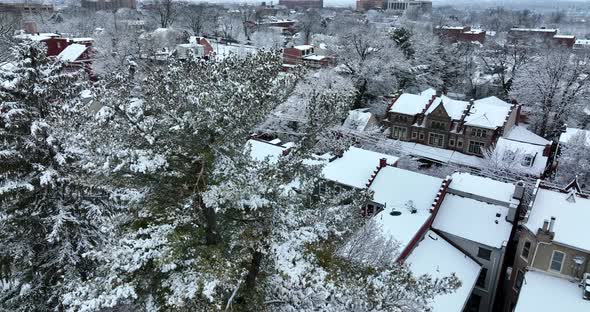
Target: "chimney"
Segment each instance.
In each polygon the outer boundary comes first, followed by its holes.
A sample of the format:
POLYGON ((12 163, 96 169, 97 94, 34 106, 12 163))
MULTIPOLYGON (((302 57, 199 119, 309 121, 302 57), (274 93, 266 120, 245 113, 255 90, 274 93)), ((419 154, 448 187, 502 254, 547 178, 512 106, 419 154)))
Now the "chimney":
POLYGON ((524 188, 524 183, 523 181, 519 181, 515 184, 514 195, 513 193, 513 198, 521 200, 523 198, 525 186, 524 188))
POLYGON ((544 233, 548 232, 549 224, 549 220, 545 219, 543 222, 542 230, 544 233))
POLYGON ((553 215, 550 220, 548 231, 551 233, 555 232, 554 231, 554 227, 556 218, 553 215))
POLYGON ((436 97, 441 97, 442 95, 442 91, 440 90, 436 90, 436 97))
POLYGON ((379 161, 379 168, 383 168, 387 166, 387 159, 385 158, 381 158, 379 161))

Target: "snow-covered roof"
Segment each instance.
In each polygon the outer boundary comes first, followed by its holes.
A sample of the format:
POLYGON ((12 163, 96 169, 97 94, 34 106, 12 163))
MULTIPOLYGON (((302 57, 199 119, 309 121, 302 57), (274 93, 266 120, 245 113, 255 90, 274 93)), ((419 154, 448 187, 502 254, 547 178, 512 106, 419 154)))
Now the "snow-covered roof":
POLYGON ((306 50, 314 48, 314 46, 312 45, 300 45, 292 47, 298 50, 306 50))
POLYGON ((511 140, 545 146, 552 143, 548 140, 542 137, 537 135, 529 130, 524 126, 519 125, 513 127, 504 137, 511 140))
POLYGON ((430 208, 436 197, 442 184, 442 179, 425 175, 391 166, 387 166, 379 171, 369 188, 374 192, 373 201, 385 206, 384 210, 374 217, 383 231, 383 233, 396 241, 400 244, 400 249, 403 250, 431 215, 430 208), (401 215, 391 215, 392 209, 401 212, 401 215), (411 213, 408 206, 412 206, 416 209, 416 213, 411 213))
POLYGON ((460 165, 478 168, 484 166, 484 160, 480 157, 469 155, 456 151, 439 148, 418 143, 401 141, 397 141, 392 144, 397 144, 402 152, 409 155, 432 160, 448 163, 460 164, 460 165))
POLYGON ((577 283, 573 282, 541 272, 534 271, 530 271, 525 273, 524 281, 521 289, 516 307, 514 311, 519 312, 561 311, 574 312, 585 312, 590 311, 590 301, 582 299, 582 289, 578 287, 577 283))
POLYGON ((472 29, 468 31, 463 32, 465 33, 470 34, 481 34, 486 32, 485 30, 481 29, 472 29))
POLYGON ((543 156, 545 146, 510 140, 500 137, 497 141, 494 149, 492 153, 497 160, 503 160, 505 155, 508 153, 512 154, 514 158, 511 162, 511 170, 536 176, 540 176, 546 169, 548 160, 548 156, 543 156), (531 166, 524 166, 522 163, 525 157, 534 157, 531 166))
POLYGON ((342 157, 334 159, 334 160, 326 164, 322 171, 324 178, 341 184, 358 188, 366 188, 369 179, 379 164, 380 159, 384 157, 387 161, 387 164, 393 165, 400 158, 393 156, 375 152, 354 147, 350 147, 347 151, 344 152, 342 157))
POLYGON ((93 42, 94 40, 93 38, 87 37, 83 37, 79 38, 72 38, 71 41, 76 42, 93 42))
POLYGON ((427 115, 431 114, 441 103, 452 120, 460 120, 465 110, 468 106, 470 102, 454 100, 445 96, 440 96, 442 97, 436 99, 426 112, 426 116, 427 115))
POLYGON ((409 93, 404 93, 398 97, 398 98, 391 107, 390 112, 398 113, 402 114, 411 115, 415 115, 422 112, 428 102, 428 98, 424 96, 411 94, 409 93))
POLYGON ((434 278, 440 278, 447 277, 454 273, 461 282, 461 286, 453 292, 449 294, 439 295, 434 298, 430 304, 433 312, 463 311, 464 306, 468 300, 475 285, 481 269, 480 265, 452 245, 433 231, 429 231, 409 256, 406 261, 410 266, 410 270, 416 275, 428 274, 434 278))
POLYGON ((510 112, 512 105, 494 96, 475 101, 467 116, 465 118, 465 125, 491 129, 495 129, 499 127, 502 127, 506 119, 510 112))
POLYGON ((211 45, 217 59, 223 59, 230 56, 230 55, 234 55, 240 57, 245 57, 245 56, 257 53, 258 50, 253 46, 233 44, 231 45, 216 43, 212 42, 211 45))
POLYGON ((250 154, 253 159, 259 161, 263 161, 267 158, 271 163, 275 163, 278 161, 279 157, 283 155, 283 151, 288 148, 278 145, 272 144, 268 142, 261 141, 252 139, 247 141, 246 145, 250 150, 250 154))
POLYGON ((573 140, 580 139, 585 139, 586 141, 586 145, 590 146, 590 131, 588 130, 581 129, 575 128, 571 128, 567 127, 565 132, 560 135, 559 142, 562 144, 566 144, 570 142, 570 140, 575 139, 573 140))
POLYGON ((357 109, 349 111, 348 116, 344 122, 343 127, 359 131, 365 131, 370 125, 371 127, 370 120, 373 115, 366 109, 357 109))
POLYGON ((577 45, 590 45, 590 39, 577 39, 575 43, 577 45))
POLYGON ((305 60, 320 61, 328 57, 320 55, 307 55, 309 56, 304 56, 303 59, 305 60))
POLYGON ((463 26, 443 26, 440 28, 450 30, 462 30, 466 28, 463 26))
POLYGON ((58 56, 58 59, 68 62, 74 62, 79 59, 82 54, 89 48, 84 45, 80 44, 71 44, 65 48, 58 56))
POLYGON ((557 29, 536 28, 511 28, 510 31, 529 32, 557 32, 557 29))
POLYGON ((444 199, 440 207, 433 224, 433 228, 443 231, 447 233, 485 245, 496 248, 501 248, 508 242, 512 228, 512 224, 505 220, 509 212, 509 208, 502 206, 490 204, 473 199, 452 194, 447 194, 444 199))
POLYGON ((35 34, 23 34, 15 35, 14 38, 17 39, 26 39, 36 41, 42 41, 47 40, 53 37, 60 37, 60 35, 59 34, 51 33, 39 33, 35 34))
POLYGON ((575 37, 575 35, 555 35, 554 38, 559 39, 574 39, 575 37))
POLYGON ((567 200, 569 194, 551 190, 540 188, 534 200, 532 207, 528 213, 528 218, 524 226, 534 233, 540 228, 542 228, 544 220, 549 220, 555 216, 554 230, 555 234, 553 241, 583 250, 590 251, 590 239, 584 234, 583 230, 588 228, 588 220, 590 220, 590 199, 583 198, 578 196, 575 197, 575 201, 567 200))
POLYGON ((457 172, 452 175, 452 182, 449 186, 450 192, 457 191, 461 193, 470 194, 495 201, 505 203, 507 207, 513 204, 518 204, 520 200, 513 198, 515 189, 515 185, 508 183, 498 181, 490 178, 478 176, 462 172, 457 172))

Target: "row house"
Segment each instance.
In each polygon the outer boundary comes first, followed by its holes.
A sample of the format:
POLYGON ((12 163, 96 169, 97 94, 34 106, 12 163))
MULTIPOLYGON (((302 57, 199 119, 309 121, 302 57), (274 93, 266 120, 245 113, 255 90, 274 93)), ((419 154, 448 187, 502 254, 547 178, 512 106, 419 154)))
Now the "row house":
POLYGON ((478 100, 462 101, 451 99, 432 89, 428 89, 418 95, 405 93, 394 98, 388 109, 385 123, 390 129, 390 138, 413 142, 472 155, 482 156, 485 151, 492 146, 503 133, 508 131, 516 124, 519 106, 515 104, 510 104, 495 97, 490 97, 478 100))
POLYGON ((514 184, 496 181, 489 178, 481 177, 465 173, 454 173, 451 177, 452 182, 433 223, 432 228, 462 251, 477 261, 481 268, 474 288, 466 305, 466 310, 476 312, 495 311, 494 306, 502 280, 503 267, 506 257, 519 206, 524 193, 524 184, 520 183, 514 184))
POLYGON ((551 188, 538 181, 533 191, 531 200, 521 221, 516 235, 518 240, 514 265, 507 270, 507 300, 503 311, 527 312, 532 311, 564 311, 573 312, 590 311, 590 241, 585 233, 590 215, 590 198, 582 193, 576 179, 563 189, 551 188))
POLYGON ((438 26, 434 28, 434 33, 444 40, 451 42, 478 42, 484 45, 486 37, 486 31, 479 29, 473 29, 469 26, 438 26))
MULTIPOLYGON (((498 287, 501 282, 506 250, 524 191, 522 183, 513 184, 500 182, 464 173, 456 173, 443 179, 397 168, 397 157, 391 156, 354 147, 350 147, 339 156, 321 155, 311 161, 315 164, 323 164, 322 175, 325 180, 346 188, 365 188, 371 191, 373 197, 363 208, 363 214, 375 221, 367 223, 367 227, 376 227, 386 238, 396 242, 391 261, 407 264, 412 272, 417 275, 428 274, 436 279, 455 274, 462 283, 453 293, 437 295, 428 302, 433 312, 492 311, 498 287)), ((263 141, 251 139, 248 144, 254 159, 276 162, 280 156, 288 153, 288 144, 282 145, 280 140, 263 141)), ((364 235, 375 231, 363 228, 355 235, 364 235)))

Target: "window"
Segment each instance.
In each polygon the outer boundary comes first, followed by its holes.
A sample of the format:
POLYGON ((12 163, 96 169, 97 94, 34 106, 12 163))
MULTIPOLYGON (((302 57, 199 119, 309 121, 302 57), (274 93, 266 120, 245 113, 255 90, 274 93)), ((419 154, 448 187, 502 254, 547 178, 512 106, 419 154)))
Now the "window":
POLYGON ((485 130, 472 128, 471 131, 471 136, 480 137, 486 137, 487 135, 487 131, 485 130))
POLYGON ((407 129, 404 127, 395 127, 394 125, 392 135, 393 138, 397 138, 402 139, 406 137, 406 133, 407 129))
POLYGON ((435 129, 446 130, 446 124, 442 122, 436 121, 431 121, 431 128, 435 129))
POLYGON ((408 116, 398 115, 397 115, 395 119, 396 122, 404 123, 408 123, 408 116))
POLYGON ((413 139, 417 138, 418 134, 417 132, 412 132, 412 137, 413 139))
POLYGON ((481 301, 481 296, 474 294, 472 294, 468 301, 465 309, 464 312, 478 312, 480 307, 481 301))
POLYGON ((460 140, 458 140, 457 143, 457 147, 461 148, 463 144, 464 143, 460 140))
POLYGON ((527 261, 530 253, 531 243, 530 241, 525 241, 521 254, 521 257, 527 261))
POLYGON ((455 141, 453 140, 455 139, 450 139, 449 141, 449 145, 452 146, 454 146, 455 141))
POLYGON ((549 269, 552 271, 561 272, 563 265, 564 260, 566 255, 562 252, 554 250, 553 253, 549 269))
POLYGON ((485 143, 474 141, 470 141, 469 144, 469 152, 475 154, 482 154, 485 146, 485 143))
POLYGON ((489 271, 485 268, 482 268, 479 275, 475 286, 485 289, 487 273, 489 271))
POLYGON ((524 280, 524 273, 520 270, 518 270, 513 289, 519 292, 521 288, 524 280))
POLYGON ((429 133, 429 137, 428 144, 431 145, 436 146, 443 147, 444 143, 444 135, 435 133, 429 133))
POLYGON ((526 154, 525 156, 524 154, 522 161, 521 160, 521 165, 527 167, 531 167, 534 159, 532 155, 528 154, 526 154))
POLYGON ((369 217, 373 215, 375 211, 375 209, 374 205, 370 204, 368 204, 366 208, 365 215, 365 216, 369 217))
POLYGON ((420 132, 419 137, 420 140, 424 140, 424 135, 425 134, 421 133, 420 132))
POLYGON ((485 248, 479 247, 478 252, 478 257, 486 260, 490 260, 491 256, 491 250, 485 248))

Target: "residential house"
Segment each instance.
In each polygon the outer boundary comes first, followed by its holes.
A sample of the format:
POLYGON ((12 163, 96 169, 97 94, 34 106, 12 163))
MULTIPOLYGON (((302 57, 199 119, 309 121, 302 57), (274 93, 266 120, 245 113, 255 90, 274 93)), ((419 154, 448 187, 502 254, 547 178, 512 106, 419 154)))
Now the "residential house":
POLYGON ((329 66, 334 64, 334 60, 331 56, 319 55, 315 53, 315 47, 312 45, 299 45, 288 48, 283 48, 283 63, 291 65, 303 65, 316 68, 329 66))
POLYGON ((590 200, 587 195, 581 194, 578 182, 574 181, 562 189, 551 188, 538 181, 533 191, 531 199, 523 218, 519 223, 517 234, 518 242, 514 264, 507 272, 509 291, 504 311, 526 312, 531 311, 590 311, 590 301, 583 300, 584 292, 590 290, 590 284, 578 286, 590 271, 590 241, 585 233, 590 217, 590 200))
POLYGON ((82 8, 84 8, 98 11, 99 10, 116 10, 121 8, 125 8, 136 9, 137 7, 137 0, 81 0, 81 4, 82 8))
POLYGON ((474 259, 481 265, 481 270, 465 311, 476 312, 492 311, 502 276, 502 270, 506 253, 524 186, 501 182, 465 173, 456 173, 451 176, 451 182, 437 214, 432 225, 433 230, 474 259))
POLYGON ((498 138, 513 127, 517 123, 518 105, 505 102, 496 97, 491 97, 469 102, 452 99, 432 89, 428 89, 417 95, 405 93, 395 97, 389 107, 385 122, 391 129, 390 136, 394 139, 414 142, 439 148, 452 150, 471 155, 483 156, 484 152, 496 142, 498 138))
POLYGON ((323 8, 323 0, 279 0, 279 5, 287 7, 289 9, 319 9, 323 8))
POLYGON ((590 49, 590 39, 576 39, 573 49, 578 50, 580 50, 584 51, 590 49))

